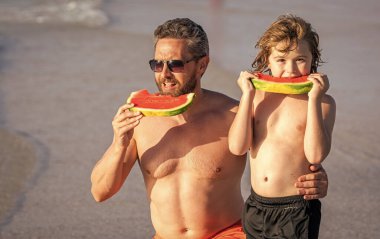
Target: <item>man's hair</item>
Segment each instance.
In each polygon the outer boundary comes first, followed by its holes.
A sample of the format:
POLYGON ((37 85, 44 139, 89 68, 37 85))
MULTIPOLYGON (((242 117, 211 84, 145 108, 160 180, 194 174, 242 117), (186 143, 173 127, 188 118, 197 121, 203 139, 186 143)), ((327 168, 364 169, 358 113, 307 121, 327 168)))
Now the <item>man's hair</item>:
POLYGON ((311 72, 317 72, 317 68, 324 62, 321 59, 321 51, 319 48, 319 36, 308 22, 301 18, 293 15, 288 14, 279 16, 277 20, 271 24, 256 44, 255 48, 259 48, 259 52, 252 64, 255 71, 263 72, 268 70, 269 56, 271 53, 271 49, 280 43, 284 43, 286 47, 278 50, 284 53, 287 53, 297 47, 299 41, 304 40, 308 43, 312 56, 311 72))
POLYGON ((182 39, 186 39, 188 48, 190 54, 191 54, 195 57, 200 57, 204 56, 209 55, 209 47, 207 35, 201 26, 197 24, 191 20, 187 18, 178 18, 169 20, 162 24, 158 26, 154 32, 154 48, 159 40, 165 38, 182 39))

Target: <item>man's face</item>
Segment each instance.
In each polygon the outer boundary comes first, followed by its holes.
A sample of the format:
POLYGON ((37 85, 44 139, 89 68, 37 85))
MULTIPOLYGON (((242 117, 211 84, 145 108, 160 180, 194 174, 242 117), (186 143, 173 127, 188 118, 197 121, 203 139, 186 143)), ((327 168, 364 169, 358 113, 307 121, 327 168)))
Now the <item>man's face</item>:
POLYGON ((155 72, 155 80, 158 88, 161 94, 167 94, 171 95, 176 96, 189 93, 194 91, 197 86, 199 80, 196 76, 197 68, 197 62, 193 60, 186 63, 185 62, 193 58, 193 56, 188 53, 187 49, 186 40, 180 39, 161 39, 157 42, 154 57, 154 59, 159 61, 182 60, 185 63, 183 68, 180 72, 173 72, 169 69, 167 61, 163 66, 162 72, 155 72))

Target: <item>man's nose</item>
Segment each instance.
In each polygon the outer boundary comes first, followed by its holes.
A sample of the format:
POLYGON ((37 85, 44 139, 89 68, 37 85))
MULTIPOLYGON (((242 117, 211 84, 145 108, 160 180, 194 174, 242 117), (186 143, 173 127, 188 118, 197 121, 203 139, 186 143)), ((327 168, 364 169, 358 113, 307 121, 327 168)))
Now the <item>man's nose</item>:
POLYGON ((165 76, 170 76, 172 73, 169 68, 168 65, 168 64, 166 61, 163 66, 162 72, 161 73, 165 76))

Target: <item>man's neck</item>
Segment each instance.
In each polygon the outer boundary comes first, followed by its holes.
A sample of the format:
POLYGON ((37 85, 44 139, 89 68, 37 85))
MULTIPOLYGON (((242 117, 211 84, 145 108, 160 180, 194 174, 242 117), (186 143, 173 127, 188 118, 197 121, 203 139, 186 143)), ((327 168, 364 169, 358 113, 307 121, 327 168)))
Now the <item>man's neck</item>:
POLYGON ((198 112, 202 110, 202 103, 204 96, 204 90, 200 88, 194 91, 195 95, 192 103, 187 110, 183 113, 176 116, 175 117, 176 120, 178 120, 178 122, 184 123, 190 121, 191 121, 192 117, 196 115, 197 113, 198 112))

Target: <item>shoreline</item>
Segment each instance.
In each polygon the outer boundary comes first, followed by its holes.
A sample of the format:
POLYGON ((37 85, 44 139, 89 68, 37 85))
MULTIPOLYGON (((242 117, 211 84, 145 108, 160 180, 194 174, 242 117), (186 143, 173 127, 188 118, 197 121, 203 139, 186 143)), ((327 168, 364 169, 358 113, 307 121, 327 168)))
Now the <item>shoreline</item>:
POLYGON ((27 191, 30 186, 30 182, 36 175, 36 168, 38 165, 38 158, 36 146, 31 140, 17 132, 14 132, 4 128, 0 128, 0 150, 1 154, 0 161, 0 186, 1 190, 0 205, 0 230, 10 222, 13 216, 22 206, 22 200, 23 194, 27 191))

